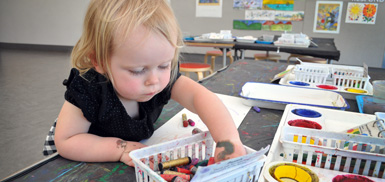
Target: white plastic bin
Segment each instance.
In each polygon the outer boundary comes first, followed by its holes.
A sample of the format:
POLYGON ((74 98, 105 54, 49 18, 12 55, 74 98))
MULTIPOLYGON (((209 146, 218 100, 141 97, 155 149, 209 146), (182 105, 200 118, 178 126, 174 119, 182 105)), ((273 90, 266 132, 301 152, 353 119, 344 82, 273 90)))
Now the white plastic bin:
MULTIPOLYGON (((159 144, 136 150, 131 152, 130 155, 135 165, 136 179, 137 182, 148 182, 146 181, 166 182, 156 171, 158 171, 158 163, 185 157, 198 158, 202 160, 208 159, 213 156, 214 149, 214 142, 209 131, 191 136, 159 144), (154 171, 149 167, 149 161, 150 157, 154 157, 154 171), (162 154, 162 161, 158 161, 158 154, 162 154), (146 161, 143 164, 142 160, 146 161)), ((208 177, 206 176, 203 181, 212 181, 214 177, 216 181, 238 181, 242 182, 257 181, 266 156, 263 155, 259 160, 247 165, 230 165, 225 169, 213 174, 208 177)), ((256 153, 256 151, 250 148, 245 146, 248 155, 241 157, 249 157, 256 153)), ((232 162, 236 162, 240 157, 220 162, 223 163, 227 161, 232 162)))
POLYGON ((363 68, 361 69, 346 69, 336 68, 332 68, 332 72, 333 84, 334 85, 338 87, 349 88, 356 88, 360 89, 367 90, 367 86, 370 78, 369 75, 366 77, 364 77, 364 73, 363 68))
POLYGON ((325 84, 328 76, 329 76, 329 69, 325 67, 319 67, 314 65, 310 65, 304 64, 305 65, 300 64, 302 65, 296 65, 294 70, 295 76, 295 80, 305 82, 317 84, 325 84))
POLYGON ((385 158, 384 150, 385 148, 385 139, 381 138, 376 138, 359 135, 343 133, 339 133, 295 127, 284 127, 281 135, 280 142, 282 143, 284 152, 284 160, 292 162, 296 158, 297 163, 302 164, 302 161, 306 161, 306 165, 333 170, 381 178, 385 178, 384 172, 385 158), (301 141, 293 142, 294 136, 299 138, 306 137, 306 142, 301 141), (310 140, 314 140, 314 144, 310 144, 310 140))

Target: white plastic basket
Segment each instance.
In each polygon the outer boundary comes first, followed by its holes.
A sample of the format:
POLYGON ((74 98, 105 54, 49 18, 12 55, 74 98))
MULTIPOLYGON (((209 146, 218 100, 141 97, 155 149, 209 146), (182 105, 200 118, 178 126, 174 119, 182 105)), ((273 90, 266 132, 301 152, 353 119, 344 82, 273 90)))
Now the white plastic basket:
MULTIPOLYGON (((130 155, 135 165, 136 179, 137 182, 148 182, 146 181, 166 182, 162 177, 155 172, 159 170, 157 165, 161 162, 177 159, 185 157, 197 158, 201 161, 202 160, 208 159, 213 156, 214 148, 214 142, 209 131, 191 136, 159 144, 136 150, 131 152, 130 155), (154 171, 149 166, 149 159, 154 158, 154 171), (158 161, 158 156, 159 154, 163 155, 161 161, 158 161)), ((231 165, 220 171, 220 173, 213 174, 208 177, 206 176, 201 181, 213 181, 211 180, 220 181, 257 181, 266 156, 264 156, 257 161, 247 165, 231 165)), ((256 151, 250 148, 245 146, 248 155, 241 157, 247 157, 256 153, 256 151)), ((231 159, 220 163, 228 162, 236 162, 240 157, 231 159)))
POLYGON ((364 72, 363 68, 357 69, 349 68, 351 69, 332 68, 332 72, 333 84, 334 85, 338 87, 349 88, 356 88, 360 89, 367 90, 367 86, 370 78, 369 75, 366 77, 364 77, 364 72))
POLYGON ((280 140, 283 146, 284 158, 285 161, 295 161, 300 164, 306 160, 306 165, 333 170, 381 178, 385 178, 384 172, 385 158, 385 139, 380 138, 376 138, 359 135, 332 132, 296 127, 283 127, 280 140), (298 140, 294 143, 294 135, 298 138, 306 138, 306 141, 302 140, 298 140), (311 139, 314 143, 310 144, 311 139))
POLYGON ((295 76, 295 80, 303 82, 305 82, 317 84, 325 84, 328 76, 329 76, 329 69, 325 67, 321 67, 308 65, 304 64, 306 65, 296 65, 294 70, 295 76))

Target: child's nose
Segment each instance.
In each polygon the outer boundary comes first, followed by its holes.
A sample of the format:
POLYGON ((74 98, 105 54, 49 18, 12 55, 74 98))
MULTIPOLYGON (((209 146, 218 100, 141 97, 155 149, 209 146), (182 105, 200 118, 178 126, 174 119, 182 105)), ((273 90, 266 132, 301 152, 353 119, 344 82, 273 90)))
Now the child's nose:
POLYGON ((159 79, 157 75, 154 71, 150 71, 145 83, 147 85, 153 85, 158 83, 159 81, 159 79))

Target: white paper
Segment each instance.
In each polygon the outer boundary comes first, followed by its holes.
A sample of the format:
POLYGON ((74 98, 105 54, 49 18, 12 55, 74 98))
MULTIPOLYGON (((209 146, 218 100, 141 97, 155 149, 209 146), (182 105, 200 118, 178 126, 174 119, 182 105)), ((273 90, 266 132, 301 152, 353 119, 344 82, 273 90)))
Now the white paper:
MULTIPOLYGON (((143 140, 140 142, 146 145, 151 145, 161 143, 172 140, 184 137, 191 136, 193 128, 198 128, 204 131, 208 131, 208 129, 199 116, 193 113, 186 109, 183 109, 163 125, 155 131, 153 135, 149 139, 143 140), (187 127, 183 127, 182 116, 183 113, 185 113, 188 119, 192 119, 195 123, 195 127, 189 126, 187 127)), ((250 106, 247 106, 242 103, 242 98, 220 94, 216 94, 224 104, 227 108, 231 115, 237 128, 238 128, 247 114, 250 109, 250 106)))
POLYGON ((222 0, 214 0, 214 3, 209 3, 204 0, 196 0, 196 17, 214 17, 221 18, 222 16, 222 0))

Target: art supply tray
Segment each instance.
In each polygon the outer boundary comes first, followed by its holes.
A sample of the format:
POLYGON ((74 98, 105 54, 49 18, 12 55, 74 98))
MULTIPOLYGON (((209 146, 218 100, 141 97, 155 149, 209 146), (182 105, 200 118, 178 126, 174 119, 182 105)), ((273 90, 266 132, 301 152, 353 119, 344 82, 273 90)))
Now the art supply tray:
POLYGON ((319 181, 330 181, 337 175, 341 175, 349 173, 352 176, 360 175, 368 178, 374 181, 383 181, 385 177, 384 173, 385 163, 385 138, 371 137, 345 133, 350 129, 372 121, 376 120, 376 116, 367 114, 335 110, 324 108, 290 104, 286 106, 285 110, 283 114, 262 172, 264 177, 259 179, 260 182, 268 181, 270 175, 269 171, 271 163, 278 162, 286 162, 299 164, 304 166, 318 175, 319 181), (313 129, 301 127, 296 127, 288 123, 296 120, 306 120, 311 121, 323 126, 322 129, 313 129))
POLYGON ((292 71, 287 74, 280 80, 279 84, 284 85, 288 85, 300 87, 313 88, 324 90, 328 90, 335 91, 339 93, 346 99, 351 99, 355 100, 356 95, 373 95, 373 87, 369 81, 371 76, 363 77, 364 68, 355 66, 334 65, 328 64, 307 63, 303 63, 299 65, 288 65, 287 70, 294 68, 292 71))
POLYGON ((286 104, 297 104, 315 106, 335 109, 339 109, 343 110, 350 107, 349 105, 341 95, 335 92, 324 90, 309 88, 302 88, 294 86, 254 82, 246 82, 243 86, 239 94, 243 99, 244 97, 243 104, 250 106, 256 106, 264 108, 283 110, 285 109, 286 104))
MULTIPOLYGON (((145 182, 149 181, 166 182, 157 172, 159 163, 186 157, 197 158, 201 161, 202 160, 208 159, 213 156, 215 148, 214 147, 214 141, 209 132, 203 132, 188 137, 182 138, 136 150, 131 152, 130 155, 135 165, 136 181, 145 182), (154 159, 154 171, 150 167, 150 158, 154 159), (161 159, 158 157, 161 153, 161 159)), ((248 181, 257 181, 262 167, 266 158, 264 154, 269 148, 261 149, 260 151, 256 151, 246 146, 245 147, 248 154, 244 156, 227 160, 205 167, 199 167, 195 175, 191 181, 230 181, 228 180, 245 182, 248 181)))

